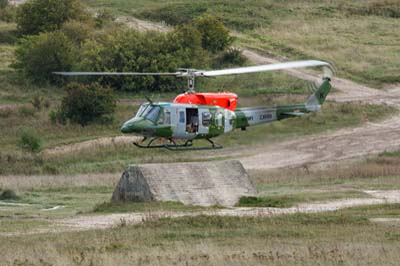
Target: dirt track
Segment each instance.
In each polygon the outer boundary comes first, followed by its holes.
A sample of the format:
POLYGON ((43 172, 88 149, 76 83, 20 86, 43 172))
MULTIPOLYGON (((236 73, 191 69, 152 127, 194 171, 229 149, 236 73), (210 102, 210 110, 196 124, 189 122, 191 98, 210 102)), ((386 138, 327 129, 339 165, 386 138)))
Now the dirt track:
MULTIPOLYGON (((334 132, 330 132, 272 145, 261 149, 257 149, 256 154, 240 159, 247 169, 275 168, 300 165, 307 163, 315 163, 342 160, 370 154, 374 154, 382 152, 386 150, 396 150, 400 149, 400 115, 397 114, 387 119, 376 123, 366 123, 359 127, 347 129, 342 129, 334 132)), ((348 80, 333 77, 332 84, 339 91, 329 95, 327 99, 341 102, 356 101, 360 101, 377 104, 388 104, 396 107, 400 107, 400 87, 389 90, 379 90, 360 85, 348 80)), ((271 63, 278 62, 277 60, 263 56, 248 50, 244 50, 244 55, 255 64, 271 63)), ((298 70, 289 70, 289 74, 305 80, 316 80, 317 78, 311 75, 298 70)))
POLYGON ((314 213, 332 211, 357 206, 372 205, 390 203, 400 203, 400 191, 394 190, 392 191, 365 191, 373 198, 364 198, 346 199, 327 202, 300 204, 290 208, 254 208, 248 207, 210 210, 206 211, 186 212, 159 212, 137 213, 120 213, 104 215, 88 216, 84 216, 56 221, 56 224, 65 228, 60 230, 68 231, 96 229, 114 227, 123 223, 130 224, 137 224, 147 221, 156 220, 162 218, 175 218, 187 216, 192 217, 202 215, 234 216, 243 217, 247 216, 268 217, 276 215, 299 213, 314 213))

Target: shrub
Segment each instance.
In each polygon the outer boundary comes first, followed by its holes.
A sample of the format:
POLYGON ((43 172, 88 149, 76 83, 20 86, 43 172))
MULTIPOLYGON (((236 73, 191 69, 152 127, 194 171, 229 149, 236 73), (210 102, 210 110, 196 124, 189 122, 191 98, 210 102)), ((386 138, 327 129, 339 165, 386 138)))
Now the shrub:
POLYGON ((219 21, 216 17, 209 15, 204 15, 194 20, 194 25, 202 35, 202 44, 203 48, 213 53, 225 50, 232 42, 233 38, 229 35, 229 31, 225 27, 222 22, 219 21))
POLYGON ((220 63, 221 65, 234 66, 241 66, 245 64, 247 60, 242 54, 242 51, 238 48, 232 47, 223 52, 221 58, 220 63))
POLYGON ((14 6, 9 5, 2 8, 0 8, 0 19, 1 21, 10 22, 14 22, 16 18, 16 14, 17 8, 14 6))
POLYGON ((0 195, 0 200, 18 200, 19 198, 16 193, 13 190, 7 189, 3 191, 2 192, 0 195))
POLYGON ((114 16, 110 10, 108 9, 103 9, 96 12, 95 20, 96 26, 101 27, 102 27, 108 23, 114 21, 114 16))
POLYGON ((55 124, 57 123, 65 125, 67 121, 67 119, 64 113, 59 109, 55 110, 51 110, 49 113, 49 118, 52 123, 55 124))
POLYGON ((21 5, 18 9, 16 20, 18 29, 21 34, 28 35, 37 34, 43 32, 53 31, 61 28, 63 23, 69 20, 82 18, 86 16, 84 13, 83 8, 78 0, 30 0, 21 5))
POLYGON ((57 31, 58 32, 45 33, 35 36, 30 36, 22 40, 15 53, 16 55, 16 63, 12 66, 28 78, 30 78, 33 82, 38 83, 52 82, 53 83, 60 81, 61 78, 51 73, 54 71, 69 71, 71 68, 74 61, 74 53, 75 47, 73 43, 66 37, 64 33, 57 31))
POLYGON ((19 145, 22 149, 32 152, 36 152, 40 151, 42 145, 42 141, 40 137, 35 130, 34 130, 30 128, 23 130, 23 131, 20 138, 19 145))
POLYGON ((2 9, 8 6, 8 0, 0 0, 0 9, 2 9))
POLYGON ((56 113, 56 116, 64 117, 74 123, 78 123, 83 126, 84 126, 91 122, 100 121, 104 122, 104 120, 115 112, 116 104, 116 100, 112 90, 109 88, 102 88, 99 84, 83 85, 76 83, 71 83, 67 89, 67 95, 63 98, 61 106, 59 110, 59 114, 56 113))
POLYGON ((70 40, 77 45, 81 46, 84 42, 91 34, 94 30, 93 26, 89 23, 87 23, 80 21, 72 20, 67 22, 62 26, 61 30, 69 40, 70 40))
POLYGON ((31 101, 30 101, 33 107, 37 110, 41 110, 44 100, 43 97, 39 96, 40 95, 35 95, 31 101))
MULTIPOLYGON (((134 30, 126 30, 105 36, 103 40, 97 41, 91 40, 85 43, 82 49, 80 67, 86 71, 104 71, 135 72, 175 72, 179 67, 196 68, 201 68, 207 66, 208 54, 201 46, 201 39, 200 34, 197 30, 192 31, 187 27, 182 27, 168 34, 161 34, 154 32, 141 33, 134 30)), ((96 80, 102 84, 123 90, 137 91, 141 90, 156 91, 172 91, 185 85, 185 80, 162 76, 131 76, 123 77, 107 76, 109 77, 94 78, 91 80, 96 80)))

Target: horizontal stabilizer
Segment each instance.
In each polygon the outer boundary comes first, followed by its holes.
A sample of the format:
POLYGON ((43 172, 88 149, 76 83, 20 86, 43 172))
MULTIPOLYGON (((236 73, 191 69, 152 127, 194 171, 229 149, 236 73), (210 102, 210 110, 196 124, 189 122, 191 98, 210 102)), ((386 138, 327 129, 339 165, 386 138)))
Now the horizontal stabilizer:
POLYGON ((285 112, 281 114, 284 114, 282 115, 297 116, 302 116, 306 113, 300 112, 285 112))

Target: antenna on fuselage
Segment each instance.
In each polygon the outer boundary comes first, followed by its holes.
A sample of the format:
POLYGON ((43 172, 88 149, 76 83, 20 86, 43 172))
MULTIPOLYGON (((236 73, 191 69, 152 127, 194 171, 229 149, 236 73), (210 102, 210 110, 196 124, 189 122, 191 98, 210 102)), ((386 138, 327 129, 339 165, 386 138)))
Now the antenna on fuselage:
POLYGON ((145 97, 147 101, 151 104, 153 104, 153 102, 147 95, 143 96, 145 97))

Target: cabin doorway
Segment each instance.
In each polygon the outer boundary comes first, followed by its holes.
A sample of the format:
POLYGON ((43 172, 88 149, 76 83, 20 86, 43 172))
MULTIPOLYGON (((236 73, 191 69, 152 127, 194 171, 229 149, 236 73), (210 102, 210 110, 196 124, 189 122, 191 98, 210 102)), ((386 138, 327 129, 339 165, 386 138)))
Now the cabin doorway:
POLYGON ((199 126, 199 122, 198 109, 196 108, 187 108, 186 111, 186 132, 190 134, 191 133, 197 134, 199 126))

